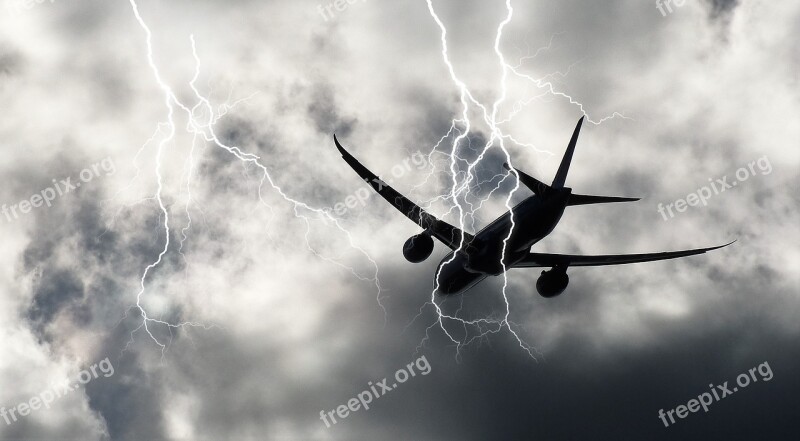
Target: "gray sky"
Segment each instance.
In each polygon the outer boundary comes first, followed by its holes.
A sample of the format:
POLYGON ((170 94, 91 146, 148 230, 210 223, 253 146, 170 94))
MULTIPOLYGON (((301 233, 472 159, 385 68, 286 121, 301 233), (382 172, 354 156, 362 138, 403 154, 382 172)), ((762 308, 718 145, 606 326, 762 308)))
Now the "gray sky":
MULTIPOLYGON (((0 237, 4 246, 0 278, 0 407, 17 411, 17 421, 0 419, 0 439, 368 440, 377 439, 796 439, 798 432, 799 311, 798 170, 800 5, 786 2, 708 0, 668 6, 636 1, 512 1, 513 13, 503 29, 495 52, 498 27, 509 14, 504 1, 433 1, 434 12, 444 26, 455 82, 442 55, 442 31, 424 1, 356 1, 339 8, 320 2, 172 1, 7 0, 0 11, 0 94, 3 104, 0 203, 0 237), (570 208, 555 231, 533 249, 542 252, 598 254, 646 252, 739 242, 719 252, 674 261, 605 268, 572 268, 569 289, 558 298, 542 299, 534 289, 538 270, 515 270, 486 282, 440 307, 464 320, 489 319, 485 327, 438 320, 430 297, 437 263, 447 252, 440 243, 429 260, 416 266, 402 259, 402 244, 419 229, 376 196, 338 213, 333 208, 366 187, 340 158, 330 138, 334 132, 366 166, 444 219, 474 232, 503 212, 514 183, 498 179, 506 157, 478 105, 468 101, 470 131, 457 152, 469 160, 493 138, 493 146, 475 168, 471 195, 458 202, 480 208, 461 220, 453 207, 449 153, 465 125, 459 82, 489 111, 500 98, 494 122, 513 165, 545 181, 551 180, 577 118, 587 116, 567 183, 579 193, 643 197, 638 203, 570 208), (431 368, 328 428, 319 417, 423 356, 431 368), (761 364, 754 383, 666 428, 657 414, 677 407, 761 364), (114 370, 23 416, 18 407, 107 358, 114 370), (666 220, 658 209, 725 178, 738 184, 666 220)), ((513 203, 530 194, 522 188, 510 197, 513 203)))

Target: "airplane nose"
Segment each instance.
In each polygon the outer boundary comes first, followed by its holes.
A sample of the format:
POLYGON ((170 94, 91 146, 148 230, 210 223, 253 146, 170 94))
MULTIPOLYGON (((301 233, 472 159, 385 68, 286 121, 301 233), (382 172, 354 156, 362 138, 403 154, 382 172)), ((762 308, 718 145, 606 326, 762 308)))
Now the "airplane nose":
POLYGON ((440 282, 439 286, 436 293, 442 296, 451 296, 460 293, 464 287, 462 283, 457 283, 460 281, 457 279, 451 279, 440 282))
POLYGON ((449 278, 440 281, 437 293, 444 296, 448 296, 456 294, 460 292, 464 288, 463 283, 458 283, 460 282, 459 278, 449 278))
POLYGON ((436 294, 437 294, 441 296, 448 296, 453 294, 453 292, 450 288, 450 284, 440 284, 437 290, 436 289, 436 294))
POLYGON ((456 271, 450 272, 447 275, 443 270, 439 278, 437 293, 443 296, 447 296, 460 294, 467 290, 485 278, 485 274, 474 273, 467 271, 462 268, 462 269, 456 271))

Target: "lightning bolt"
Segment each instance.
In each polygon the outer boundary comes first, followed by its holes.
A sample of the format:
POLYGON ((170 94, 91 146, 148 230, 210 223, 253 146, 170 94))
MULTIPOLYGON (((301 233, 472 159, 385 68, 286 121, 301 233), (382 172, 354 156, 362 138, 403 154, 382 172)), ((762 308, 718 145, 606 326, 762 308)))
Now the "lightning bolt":
MULTIPOLYGON (((378 275, 378 266, 366 251, 356 245, 350 233, 326 210, 314 207, 290 196, 278 185, 259 156, 245 152, 239 147, 226 144, 219 139, 214 128, 217 121, 239 102, 220 105, 216 113, 210 100, 200 92, 196 85, 201 69, 194 36, 189 37, 195 64, 194 76, 188 83, 196 101, 193 107, 181 100, 162 76, 153 56, 153 34, 141 15, 136 0, 128 0, 135 18, 145 35, 146 59, 155 80, 163 94, 166 111, 166 121, 159 123, 155 133, 139 150, 134 158, 134 164, 145 148, 160 136, 155 153, 155 171, 157 188, 154 195, 146 200, 156 201, 162 220, 161 228, 165 237, 163 247, 155 259, 145 267, 141 275, 135 305, 126 310, 123 320, 131 310, 137 311, 142 320, 137 327, 130 332, 130 338, 123 351, 124 353, 134 342, 134 334, 141 330, 161 349, 162 359, 168 346, 153 334, 153 327, 158 326, 166 328, 172 337, 172 331, 185 327, 199 327, 209 329, 217 325, 206 325, 190 321, 174 323, 150 317, 143 303, 150 273, 161 264, 171 245, 171 220, 169 207, 164 201, 164 185, 162 173, 162 160, 165 149, 174 141, 177 131, 175 115, 181 112, 187 117, 186 132, 193 136, 185 173, 187 194, 183 211, 186 217, 186 224, 180 231, 180 240, 177 252, 185 259, 182 249, 192 225, 190 206, 192 199, 191 191, 196 141, 201 140, 225 151, 245 165, 255 166, 261 173, 258 189, 258 202, 271 210, 261 191, 267 186, 294 208, 295 217, 304 221, 306 228, 305 237, 308 250, 325 261, 339 266, 347 270, 360 280, 373 284, 377 292, 376 298, 386 317, 386 311, 381 302, 381 287, 378 275), (370 275, 361 275, 353 268, 317 252, 309 241, 312 219, 304 213, 309 213, 316 219, 332 225, 344 235, 350 245, 368 260, 372 269, 370 275)), ((136 180, 139 175, 140 168, 136 165, 136 180)))
MULTIPOLYGON (((148 201, 155 201, 162 220, 161 228, 165 237, 163 247, 154 260, 144 268, 140 279, 135 305, 128 309, 138 311, 141 321, 130 334, 130 339, 123 352, 133 343, 135 333, 142 329, 160 349, 163 357, 168 346, 153 334, 153 327, 163 326, 172 335, 173 330, 185 327, 200 327, 207 329, 214 326, 188 321, 175 323, 150 317, 143 304, 150 273, 162 263, 171 246, 171 221, 169 205, 164 202, 163 153, 175 139, 177 130, 175 113, 184 113, 188 121, 185 130, 193 136, 185 173, 186 197, 183 209, 186 221, 181 230, 177 252, 186 260, 182 251, 192 226, 190 208, 196 141, 200 140, 223 150, 245 165, 255 166, 261 173, 258 189, 258 203, 271 210, 261 193, 266 186, 293 207, 295 217, 304 222, 306 247, 311 253, 325 261, 346 269, 358 279, 373 284, 377 292, 376 300, 387 316, 381 301, 381 287, 376 263, 367 252, 356 245, 350 233, 326 210, 314 207, 290 196, 278 185, 259 156, 222 142, 215 132, 215 123, 238 103, 220 105, 216 113, 209 98, 203 95, 195 85, 202 69, 193 35, 189 37, 195 64, 194 76, 188 83, 196 101, 193 106, 182 101, 163 78, 153 57, 153 34, 140 14, 136 0, 128 0, 135 18, 145 35, 147 63, 163 95, 167 120, 159 123, 154 134, 137 152, 134 163, 146 146, 158 141, 155 156, 156 192, 148 201), (309 237, 312 218, 336 227, 347 240, 349 244, 369 261, 372 273, 364 276, 351 267, 321 254, 311 245, 309 237)), ((510 0, 505 1, 506 15, 497 28, 494 43, 494 51, 502 71, 498 96, 490 106, 481 103, 458 76, 449 56, 446 27, 435 11, 431 0, 426 0, 429 12, 441 32, 441 54, 452 81, 459 93, 461 106, 460 117, 453 120, 450 129, 434 147, 431 156, 450 138, 448 153, 451 184, 448 194, 438 198, 452 204, 447 214, 457 214, 460 229, 466 229, 468 221, 473 229, 477 213, 500 188, 501 184, 513 176, 515 186, 505 197, 505 206, 510 211, 512 198, 519 188, 519 179, 514 171, 502 175, 498 184, 484 198, 473 195, 472 190, 484 184, 475 180, 475 170, 492 148, 499 148, 510 165, 511 159, 506 143, 531 148, 538 152, 548 153, 529 143, 523 143, 503 131, 502 125, 509 122, 533 99, 549 96, 565 99, 586 115, 583 104, 553 85, 549 78, 569 74, 557 72, 537 79, 522 70, 523 63, 536 55, 522 57, 516 65, 509 64, 500 48, 505 27, 512 21, 514 11, 510 0), (526 101, 518 101, 505 119, 499 119, 500 108, 507 99, 509 75, 529 82, 541 90, 541 94, 526 101), (476 108, 490 135, 476 159, 470 160, 459 157, 466 144, 472 144, 469 135, 475 130, 470 115, 476 108), (466 171, 459 171, 458 166, 466 166, 466 171)), ((520 327, 511 320, 511 306, 507 295, 508 281, 504 272, 501 296, 505 307, 499 317, 495 314, 482 318, 468 320, 460 317, 461 307, 453 314, 445 313, 435 297, 440 275, 440 270, 436 275, 436 285, 428 302, 420 308, 420 313, 431 304, 438 315, 435 323, 428 326, 420 347, 429 339, 431 330, 438 327, 456 347, 457 355, 462 347, 490 335, 506 330, 532 359, 536 359, 536 349, 526 343, 516 330, 520 327), (457 337, 451 325, 460 326, 464 331, 464 338, 457 337)), ((511 217, 512 228, 503 241, 503 256, 516 224, 513 213, 511 217)), ((626 116, 616 113, 597 120, 587 117, 587 121, 597 125, 611 118, 626 116)), ((458 251, 464 246, 463 239, 458 251)))
MULTIPOLYGON (((532 100, 545 96, 554 96, 566 100, 587 116, 586 120, 597 125, 614 117, 627 118, 618 112, 595 121, 587 115, 583 103, 556 88, 548 78, 558 75, 563 77, 569 73, 570 66, 566 73, 557 72, 538 79, 522 71, 524 61, 534 58, 539 52, 551 48, 552 37, 547 47, 537 50, 536 54, 523 56, 515 66, 507 62, 501 48, 504 28, 512 21, 514 10, 510 0, 505 1, 506 14, 496 29, 493 49, 501 70, 497 97, 490 107, 477 100, 467 85, 458 76, 449 55, 446 27, 434 9, 433 0, 426 0, 429 13, 440 30, 441 56, 455 87, 459 92, 461 106, 460 117, 453 120, 449 131, 433 148, 434 153, 445 140, 453 135, 448 155, 451 184, 448 194, 435 199, 449 201, 453 204, 445 215, 457 214, 459 228, 464 230, 469 218, 473 230, 476 213, 494 194, 506 179, 513 175, 514 186, 505 197, 505 209, 512 210, 511 200, 520 187, 518 176, 512 168, 484 198, 479 198, 477 209, 470 199, 472 189, 480 186, 483 182, 475 182, 475 169, 493 147, 499 148, 508 163, 512 163, 506 142, 533 149, 537 152, 551 153, 538 149, 533 145, 517 141, 512 135, 504 133, 501 126, 510 121, 532 100), (533 84, 541 93, 526 101, 518 101, 508 116, 502 120, 498 118, 498 114, 508 95, 508 77, 513 75, 533 84), (488 127, 489 137, 475 160, 471 161, 459 157, 465 143, 470 144, 469 135, 474 126, 469 116, 476 108, 484 123, 488 127), (466 164, 466 171, 458 172, 457 164, 466 164)), ((430 331, 437 327, 456 347, 456 358, 460 357, 461 348, 475 341, 505 330, 512 336, 522 350, 535 360, 540 353, 522 339, 516 329, 520 327, 511 320, 511 306, 507 295, 508 283, 505 265, 503 261, 503 283, 501 293, 504 309, 498 318, 497 313, 476 320, 458 317, 463 307, 463 299, 454 314, 445 313, 436 298, 442 265, 436 273, 435 285, 428 302, 423 305, 412 323, 422 314, 426 307, 432 306, 436 313, 436 321, 426 328, 425 336, 418 347, 418 352, 430 338, 430 331), (451 325, 461 328, 464 337, 457 337, 451 325)), ((509 239, 517 225, 512 211, 510 219, 512 228, 503 240, 502 257, 504 259, 509 239)), ((463 250, 464 240, 463 236, 456 252, 463 250)), ((445 265, 455 258, 455 254, 445 265)))

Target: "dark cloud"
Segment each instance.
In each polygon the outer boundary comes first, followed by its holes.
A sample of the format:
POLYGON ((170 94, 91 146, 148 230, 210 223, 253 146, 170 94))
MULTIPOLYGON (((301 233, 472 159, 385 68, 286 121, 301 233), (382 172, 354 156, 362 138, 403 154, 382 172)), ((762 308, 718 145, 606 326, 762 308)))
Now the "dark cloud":
POLYGON ((307 108, 308 114, 315 126, 317 131, 329 136, 334 133, 343 138, 347 138, 352 131, 357 121, 352 118, 344 118, 340 115, 340 111, 336 106, 334 93, 329 85, 321 84, 317 84, 313 90, 311 96, 311 102, 307 108))
MULTIPOLYGON (((796 155, 783 147, 798 131, 788 115, 796 113, 797 92, 787 86, 793 60, 769 55, 791 53, 790 26, 779 19, 797 12, 783 4, 747 11, 739 1, 706 1, 710 20, 693 20, 689 4, 664 18, 651 3, 554 1, 518 3, 501 45, 511 63, 553 38, 554 46, 522 64, 521 73, 552 79, 556 88, 584 104, 583 109, 561 96, 533 98, 542 91, 512 74, 504 116, 522 99, 519 115, 502 126, 523 144, 509 145, 515 166, 549 182, 581 109, 597 120, 618 110, 632 117, 585 125, 568 183, 579 193, 645 197, 639 203, 569 208, 558 228, 536 250, 569 253, 637 252, 710 245, 738 237, 738 244, 712 254, 675 261, 610 268, 572 268, 570 289, 560 297, 543 300, 534 289, 539 270, 511 270, 504 298, 502 278, 492 277, 461 297, 440 301, 443 312, 463 318, 503 320, 509 302, 510 329, 500 325, 466 326, 445 318, 447 332, 470 345, 458 346, 440 329, 430 298, 436 266, 448 250, 438 245, 430 260, 415 266, 404 261, 399 247, 419 229, 376 197, 341 217, 350 237, 309 210, 299 210, 263 181, 259 168, 208 142, 197 140, 191 182, 187 178, 186 117, 175 111, 179 136, 157 148, 158 139, 137 152, 167 110, 144 57, 144 37, 126 4, 89 2, 42 4, 23 12, 36 26, 0 46, 0 79, 13 77, 20 90, 0 89, 8 103, 3 198, 13 203, 92 163, 98 151, 114 150, 118 175, 100 179, 5 227, 11 273, 3 299, 7 357, 0 405, 11 406, 42 390, 53 373, 110 358, 116 373, 93 380, 69 402, 2 429, 3 439, 45 438, 55 426, 60 437, 79 439, 554 439, 794 439, 797 434, 798 360, 796 227, 798 218, 796 155), (655 208, 767 154, 775 173, 757 176, 666 223, 655 208), (319 411, 334 408, 424 354, 432 372, 412 379, 329 429, 319 419, 319 411), (657 415, 767 361, 774 375, 666 428, 657 415), (171 244, 159 266, 149 271, 141 301, 151 319, 192 324, 172 327, 151 321, 145 330, 136 301, 143 270, 158 257, 167 238, 171 244), (379 271, 383 309, 377 304, 372 263, 350 243, 367 250, 379 271), (746 36, 728 25, 735 14, 751 14, 746 36), (171 223, 168 237, 154 193, 159 186, 171 223), (730 37, 721 51, 718 21, 730 37), (33 336, 22 350, 22 330, 33 336)), ((191 106, 196 102, 186 85, 195 64, 185 42, 195 33, 203 68, 198 84, 221 104, 225 98, 260 93, 220 119, 214 130, 223 143, 257 155, 285 194, 316 207, 331 207, 363 185, 334 150, 330 137, 335 132, 372 171, 384 175, 413 152, 431 153, 433 164, 398 181, 397 188, 421 203, 451 187, 448 153, 457 131, 437 144, 461 113, 460 95, 441 59, 439 33, 423 2, 356 2, 325 23, 312 4, 243 1, 223 6, 210 2, 163 4, 140 2, 141 11, 153 28, 157 61, 165 78, 191 106)), ((434 3, 448 29, 453 65, 479 99, 496 100, 499 75, 492 43, 504 2, 434 3)), ((514 179, 503 180, 505 155, 494 146, 474 171, 473 203, 499 188, 469 225, 478 229, 498 214, 514 179)), ((477 111, 474 126, 458 154, 472 162, 492 136, 477 111)))
POLYGON ((710 7, 710 17, 713 19, 717 19, 731 14, 734 9, 740 4, 740 0, 707 0, 707 3, 710 7))
POLYGON ((33 301, 28 313, 28 318, 39 325, 51 321, 53 317, 64 305, 84 298, 83 287, 81 281, 73 274, 67 271, 61 270, 54 273, 43 276, 37 287, 33 301))
MULTIPOLYGON (((139 312, 133 311, 129 317, 115 328, 105 343, 103 349, 98 358, 107 357, 113 368, 113 374, 102 373, 85 386, 88 403, 92 410, 98 413, 108 432, 109 440, 136 440, 145 437, 149 439, 164 439, 168 436, 164 426, 163 411, 166 407, 164 392, 168 389, 163 379, 164 373, 148 371, 147 367, 149 363, 138 355, 138 350, 149 350, 152 343, 145 334, 136 346, 126 346, 131 338, 130 332, 140 324, 139 312), (122 353, 122 347, 130 349, 122 353)), ((153 331, 158 335, 158 328, 153 331)))
POLYGON ((23 58, 20 53, 4 45, 0 45, 0 74, 7 76, 15 74, 22 68, 23 58))

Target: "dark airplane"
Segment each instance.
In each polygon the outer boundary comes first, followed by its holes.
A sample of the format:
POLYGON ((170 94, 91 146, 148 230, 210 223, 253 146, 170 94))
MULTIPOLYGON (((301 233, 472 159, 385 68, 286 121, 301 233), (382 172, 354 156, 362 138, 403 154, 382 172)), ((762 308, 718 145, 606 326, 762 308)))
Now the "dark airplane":
POLYGON ((562 216, 567 206, 635 201, 639 198, 611 197, 573 194, 572 189, 564 186, 582 123, 584 118, 580 118, 552 184, 548 185, 506 164, 503 165, 534 193, 475 234, 471 235, 431 215, 395 190, 366 168, 342 147, 334 135, 335 142, 344 159, 373 189, 407 217, 423 228, 423 232, 408 239, 403 246, 404 258, 413 263, 422 262, 431 255, 434 245, 433 236, 453 250, 441 262, 437 270, 439 277, 438 293, 444 295, 460 294, 489 276, 496 276, 511 268, 548 267, 552 269, 542 272, 536 283, 537 292, 545 298, 555 297, 565 290, 569 281, 567 270, 570 266, 599 266, 635 263, 670 259, 699 254, 729 245, 680 251, 640 254, 616 255, 573 255, 536 253, 530 252, 531 247, 552 232, 562 216), (512 226, 511 215, 513 211, 514 230, 508 237, 512 226))

